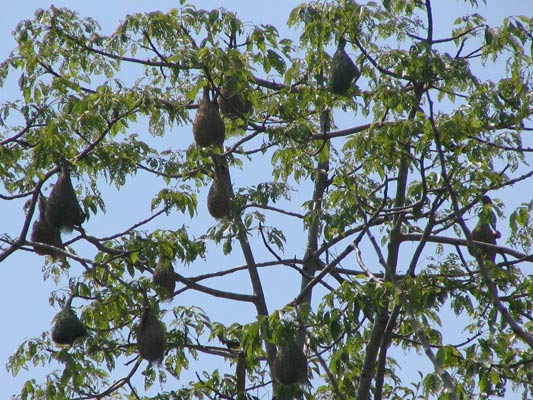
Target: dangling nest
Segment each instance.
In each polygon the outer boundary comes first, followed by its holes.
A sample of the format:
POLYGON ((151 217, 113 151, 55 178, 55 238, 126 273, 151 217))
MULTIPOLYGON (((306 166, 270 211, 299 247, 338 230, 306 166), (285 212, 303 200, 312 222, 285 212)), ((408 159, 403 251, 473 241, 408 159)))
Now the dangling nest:
POLYGON ((87 336, 87 330, 70 306, 67 306, 54 317, 54 324, 52 328, 51 335, 53 341, 58 344, 64 345, 66 344, 72 346, 73 342, 78 338, 87 336))
MULTIPOLYGON (((496 230, 496 216, 492 210, 490 209, 489 213, 484 215, 484 217, 480 217, 474 229, 471 233, 471 239, 475 241, 482 242, 489 244, 496 244, 496 239, 501 238, 501 233, 496 230)), ((469 253, 476 258, 481 258, 485 260, 495 262, 496 251, 491 249, 483 248, 474 245, 474 246, 468 248, 469 253)), ((485 195, 481 200, 483 204, 483 209, 487 212, 486 206, 492 205, 492 201, 489 196, 485 195)))
POLYGON ((217 155, 214 159, 215 168, 213 181, 208 193, 207 202, 208 211, 214 218, 219 219, 230 216, 233 193, 229 169, 224 159, 217 155))
POLYGON ((219 113, 217 103, 209 100, 209 92, 207 88, 204 88, 203 96, 198 108, 193 124, 193 133, 196 144, 200 146, 207 147, 215 145, 222 146, 225 138, 225 125, 219 113))
POLYGON ((171 262, 164 260, 160 260, 156 266, 153 273, 152 278, 153 283, 158 287, 162 299, 167 300, 172 299, 176 284, 174 276, 174 270, 171 262))
POLYGON ((356 65, 353 62, 344 49, 346 42, 342 37, 339 41, 338 47, 333 57, 332 62, 331 73, 329 85, 332 92, 341 95, 345 94, 349 89, 353 80, 358 78, 360 76, 360 72, 356 65))
POLYGON ((251 112, 253 106, 251 102, 241 94, 235 91, 231 91, 229 88, 223 87, 219 89, 221 96, 218 97, 218 101, 220 112, 224 115, 231 119, 236 119, 245 116, 251 112))
POLYGON ((66 231, 72 231, 73 227, 81 225, 85 218, 85 215, 79 204, 73 187, 71 181, 69 172, 66 166, 63 166, 57 181, 50 194, 46 207, 46 221, 52 226, 58 229, 66 231))
POLYGON ((274 360, 274 377, 276 380, 284 385, 290 385, 298 383, 306 383, 308 375, 307 368, 307 358, 303 351, 299 349, 296 343, 291 343, 279 349, 274 360))
POLYGON ((157 317, 153 310, 147 306, 144 309, 138 329, 137 334, 138 343, 137 344, 139 356, 151 363, 160 363, 164 356, 166 344, 166 335, 164 325, 157 317))
MULTIPOLYGON (((45 218, 46 202, 45 196, 40 196, 39 203, 39 218, 33 224, 30 238, 32 242, 38 242, 42 243, 63 249, 64 247, 61 237, 60 230, 50 225, 45 218)), ((49 255, 54 259, 58 257, 59 253, 46 247, 34 244, 33 247, 36 253, 40 255, 49 255)))
MULTIPOLYGON (((500 233, 492 228, 489 223, 484 223, 480 220, 474 229, 471 233, 471 239, 475 241, 482 242, 489 244, 496 244, 496 239, 502 236, 500 233)), ((485 260, 495 262, 496 251, 491 249, 483 248, 474 245, 473 248, 468 248, 470 254, 477 258, 479 257, 485 260)))

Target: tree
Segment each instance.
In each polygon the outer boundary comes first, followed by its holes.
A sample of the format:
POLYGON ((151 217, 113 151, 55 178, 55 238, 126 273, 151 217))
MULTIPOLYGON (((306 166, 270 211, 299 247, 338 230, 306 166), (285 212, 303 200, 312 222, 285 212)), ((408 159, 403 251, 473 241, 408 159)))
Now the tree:
POLYGON ((305 3, 291 11, 288 23, 300 31, 299 41, 280 38, 274 26, 248 26, 225 8, 207 11, 183 4, 172 12, 128 15, 112 34, 104 35, 95 21, 65 9, 40 10, 16 29, 17 48, 0 68, 1 83, 18 81, 21 97, 1 104, 1 201, 20 203, 26 212, 17 235, 3 234, 0 262, 20 251, 31 251, 45 261, 44 274, 55 279, 60 290, 51 293, 51 304, 59 309, 52 332, 25 341, 10 359, 7 368, 15 375, 23 368, 45 368, 46 381, 28 380, 18 397, 63 399, 142 398, 144 389, 136 377, 142 376, 147 389, 159 378, 162 387, 154 398, 263 398, 266 392, 277 398, 393 399, 414 398, 492 398, 513 390, 525 397, 533 391, 532 293, 530 196, 526 188, 533 174, 527 162, 531 109, 532 21, 525 17, 506 17, 501 27, 492 27, 478 14, 460 16, 446 36, 437 35, 431 1, 396 1, 361 4, 351 1, 305 3), (139 191, 153 190, 150 215, 133 209, 137 222, 105 234, 90 221, 105 216, 106 184, 122 187, 135 184, 148 175, 153 185, 139 184, 139 191), (246 321, 218 322, 200 308, 181 305, 182 295, 195 291, 199 298, 249 306, 255 314, 246 321), (192 382, 181 382, 183 372, 205 357, 222 360, 224 366, 197 373, 192 382), (412 358, 428 358, 432 368, 402 376, 402 349, 412 358), (296 276, 300 285, 280 307, 276 286, 296 276), (493 71, 489 80, 473 74, 474 65, 493 71), (504 213, 505 197, 511 194, 521 202, 504 213), (136 80, 123 79, 123 70, 135 71, 136 80), (136 133, 141 122, 147 121, 148 133, 136 133), (236 265, 226 266, 219 253, 227 255, 236 265), (174 128, 193 125, 194 134, 174 128), (304 234, 294 234, 294 224, 301 224, 304 234), (201 263, 209 261, 209 271, 200 270, 201 263), (204 218, 208 203, 213 219, 204 218), (235 285, 246 276, 247 284, 235 285))

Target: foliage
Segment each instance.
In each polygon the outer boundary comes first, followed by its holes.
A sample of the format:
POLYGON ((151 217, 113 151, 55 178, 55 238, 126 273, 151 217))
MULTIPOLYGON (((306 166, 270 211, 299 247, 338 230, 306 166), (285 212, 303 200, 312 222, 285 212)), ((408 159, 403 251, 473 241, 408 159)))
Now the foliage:
POLYGON ((460 15, 448 35, 436 36, 431 2, 387 0, 364 3, 345 0, 303 3, 292 11, 287 22, 300 33, 298 41, 281 38, 275 26, 247 26, 228 9, 201 10, 185 3, 170 12, 128 15, 112 34, 104 35, 96 21, 65 9, 38 10, 32 20, 22 21, 14 32, 18 46, 0 66, 0 85, 18 81, 20 97, 0 104, 0 176, 4 187, 0 200, 24 205, 26 215, 16 236, 1 235, 0 261, 22 250, 47 253, 45 273, 67 290, 51 293, 52 304, 73 303, 89 335, 67 348, 53 345, 49 333, 25 341, 7 363, 11 373, 32 367, 46 371, 46 381, 29 380, 20 391, 19 399, 155 398, 160 399, 211 398, 261 399, 269 392, 276 398, 388 399, 421 398, 455 399, 500 396, 512 390, 526 397, 533 392, 533 281, 530 273, 532 232, 530 186, 533 173, 527 161, 532 110, 532 20, 523 16, 505 18, 501 26, 489 26, 480 14, 460 15), (87 218, 63 247, 31 243, 31 221, 39 218, 38 199, 48 195, 63 165, 68 165, 80 203, 87 218), (205 87, 221 97, 224 82, 247 109, 224 116, 225 146, 202 149, 194 143, 190 127, 205 87), (134 183, 148 175, 154 186, 141 185, 142 192, 153 190, 150 215, 138 215, 135 225, 115 227, 114 234, 105 236, 90 220, 106 210, 107 182, 117 191, 134 183), (484 195, 491 195, 504 238, 497 243, 495 261, 468 256, 474 240, 470 234, 484 195), (277 351, 285 346, 288 332, 292 343, 305 351, 311 385, 282 385, 271 377, 277 351), (150 309, 165 322, 166 351, 162 364, 147 364, 137 353, 137 339, 144 309, 150 309), (231 208, 219 221, 205 215, 206 196, 220 158, 231 175, 246 174, 244 179, 232 179, 231 208), (342 96, 331 93, 328 84, 334 51, 341 38, 361 75, 342 96), (201 308, 179 305, 183 292, 195 292, 199 299, 249 305, 255 311, 243 320, 230 312, 222 322, 201 308), (176 288, 170 302, 165 303, 151 277, 160 260, 173 265, 176 288), (428 358, 432 367, 406 374, 403 352, 411 359, 428 358), (279 284, 297 280, 297 286, 283 305, 279 306, 279 284), (223 367, 196 371, 197 360, 214 360, 223 367), (247 273, 252 290, 234 284, 247 273), (235 265, 225 266, 215 252, 221 250, 235 265), (480 67, 492 71, 490 80, 474 74, 480 67), (196 377, 188 382, 181 379, 188 369, 196 377), (147 122, 147 133, 136 133, 140 123, 147 122), (516 207, 503 213, 507 201, 516 207), (209 272, 200 268, 207 260, 209 272))

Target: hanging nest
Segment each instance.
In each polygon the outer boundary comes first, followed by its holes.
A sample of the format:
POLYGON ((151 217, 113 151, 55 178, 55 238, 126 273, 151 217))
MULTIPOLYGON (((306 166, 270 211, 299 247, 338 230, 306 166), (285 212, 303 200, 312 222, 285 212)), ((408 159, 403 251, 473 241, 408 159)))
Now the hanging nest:
MULTIPOLYGON (((489 209, 493 203, 490 197, 486 195, 482 197, 483 209, 481 213, 486 215, 480 215, 478 222, 471 233, 471 239, 475 241, 496 245, 496 239, 501 238, 501 233, 496 230, 496 216, 492 210, 484 208, 488 205, 489 209)), ((487 261, 495 262, 496 251, 491 249, 483 248, 474 245, 474 246, 468 248, 469 253, 476 258, 481 258, 487 261)))
POLYGON ((305 383, 308 377, 307 368, 307 358, 303 351, 299 349, 296 343, 289 343, 279 349, 274 360, 274 377, 276 380, 284 385, 290 385, 298 383, 305 383))
POLYGON ((148 306, 146 306, 143 311, 137 333, 137 344, 139 356, 151 363, 160 363, 164 356, 166 344, 166 335, 164 325, 157 317, 153 310, 148 306))
MULTIPOLYGON (((500 232, 494 229, 489 223, 485 223, 480 219, 474 229, 471 233, 471 239, 475 241, 482 242, 495 245, 497 238, 501 237, 500 232)), ((479 246, 474 245, 473 248, 469 247, 468 250, 471 255, 477 258, 481 258, 485 260, 495 262, 496 251, 492 249, 483 248, 479 246)))
POLYGON ((77 338, 83 337, 87 336, 87 329, 78 318, 76 314, 68 304, 54 317, 54 324, 51 333, 52 340, 56 343, 62 345, 72 345, 77 338))
POLYGON ((214 161, 215 170, 214 171, 214 178, 208 193, 207 202, 208 211, 214 218, 219 219, 230 216, 233 193, 229 168, 223 157, 219 156, 215 156, 214 161))
POLYGON ((209 96, 209 90, 204 87, 203 96, 198 108, 192 127, 195 141, 198 146, 207 147, 217 145, 222 147, 225 137, 225 125, 220 115, 216 101, 214 102, 210 101, 209 96))
POLYGON ((46 207, 46 221, 52 226, 58 229, 66 231, 72 231, 73 227, 81 225, 86 216, 80 206, 70 178, 70 174, 66 166, 64 165, 56 183, 53 188, 49 196, 46 207))
MULTIPOLYGON (((38 242, 63 249, 64 247, 61 237, 60 230, 50 225, 45 218, 46 203, 47 203, 45 196, 40 196, 39 201, 39 217, 33 224, 30 238, 32 242, 38 242)), ((48 255, 55 259, 61 254, 52 249, 50 249, 40 245, 34 244, 33 247, 36 253, 40 255, 48 255)))
POLYGON ((220 87, 220 95, 218 98, 218 102, 219 108, 221 113, 231 119, 241 118, 251 112, 253 107, 251 102, 244 96, 235 90, 232 90, 226 87, 220 87))
POLYGON ((171 262, 167 260, 160 259, 153 272, 152 281, 157 287, 162 299, 167 300, 172 299, 176 284, 174 276, 174 270, 171 262))
POLYGON ((331 91, 335 94, 343 95, 347 92, 352 84, 352 81, 360 76, 360 71, 348 55, 344 49, 346 42, 345 38, 341 38, 336 51, 334 54, 332 61, 331 73, 329 85, 331 91))

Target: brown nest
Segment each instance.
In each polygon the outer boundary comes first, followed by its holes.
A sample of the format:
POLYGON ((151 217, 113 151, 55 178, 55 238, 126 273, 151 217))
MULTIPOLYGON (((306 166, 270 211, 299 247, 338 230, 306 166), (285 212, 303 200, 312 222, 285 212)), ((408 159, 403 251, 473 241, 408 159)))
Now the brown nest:
POLYGON ((203 147, 216 146, 222 146, 225 138, 225 124, 219 113, 217 102, 209 100, 209 90, 204 87, 203 96, 198 108, 193 124, 193 133, 196 144, 203 147))
POLYGON ((87 330, 70 306, 65 306, 54 318, 54 324, 52 328, 51 335, 53 341, 58 344, 71 346, 77 338, 83 337, 87 336, 87 330))
POLYGON ((215 156, 214 161, 214 165, 215 167, 213 181, 208 193, 207 202, 208 211, 214 218, 219 219, 230 216, 233 194, 230 172, 227 164, 222 156, 215 156))
POLYGON ((148 306, 146 306, 143 311, 137 333, 137 346, 139 355, 144 359, 152 363, 160 363, 164 357, 166 344, 166 332, 163 324, 157 317, 154 311, 148 306))
POLYGON ((346 42, 342 37, 339 41, 338 47, 333 57, 332 61, 331 74, 329 84, 330 89, 333 93, 341 95, 347 92, 352 84, 352 81, 360 76, 360 72, 356 65, 353 62, 344 49, 346 42))
MULTIPOLYGON (((496 216, 492 210, 492 199, 486 195, 481 198, 483 206, 478 222, 471 233, 471 239, 475 241, 496 245, 496 239, 501 238, 501 233, 496 230, 496 216)), ((484 248, 474 245, 468 248, 470 254, 477 258, 481 258, 485 260, 495 262, 496 251, 491 249, 484 248)))
POLYGON ((176 284, 174 274, 174 270, 171 262, 166 260, 160 260, 153 271, 152 280, 157 287, 162 299, 167 300, 172 299, 176 284))
POLYGON ((218 102, 219 108, 221 113, 231 119, 243 118, 252 111, 252 103, 244 96, 235 90, 233 91, 225 86, 220 89, 220 95, 218 98, 218 102))
MULTIPOLYGON (((42 243, 62 249, 65 248, 64 247, 59 229, 49 224, 45 217, 46 203, 46 199, 44 196, 40 196, 39 203, 39 217, 33 224, 30 238, 32 242, 37 242, 42 243)), ((40 255, 48 255, 55 259, 60 255, 57 251, 34 243, 33 247, 36 253, 40 255)))
POLYGON ((308 375, 307 366, 307 358, 303 351, 299 349, 296 343, 292 343, 279 349, 274 360, 274 378, 279 382, 285 385, 290 385, 298 383, 305 383, 308 375))
MULTIPOLYGON (((497 238, 501 237, 500 232, 492 228, 491 224, 485 223, 480 220, 474 229, 471 233, 471 239, 475 241, 482 242, 495 245, 497 238)), ((478 257, 490 261, 495 262, 496 255, 496 251, 492 249, 483 248, 475 245, 468 249, 471 255, 477 258, 478 257)))
POLYGON ((66 166, 63 166, 57 181, 50 194, 46 206, 46 221, 52 226, 58 229, 68 231, 72 231, 73 227, 81 225, 86 216, 80 206, 70 178, 70 174, 66 166))

